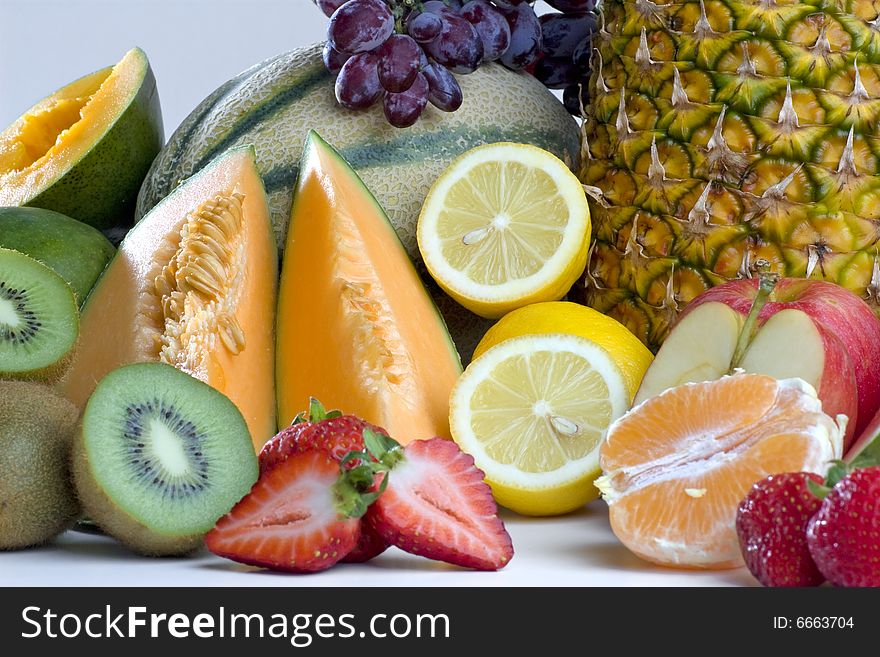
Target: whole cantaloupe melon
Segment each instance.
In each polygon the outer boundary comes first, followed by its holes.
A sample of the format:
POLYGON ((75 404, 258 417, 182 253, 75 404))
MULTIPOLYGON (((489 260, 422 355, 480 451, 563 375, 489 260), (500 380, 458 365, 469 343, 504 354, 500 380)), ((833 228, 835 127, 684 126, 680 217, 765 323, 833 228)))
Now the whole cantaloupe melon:
MULTIPOLYGON (((264 180, 279 247, 283 246, 303 143, 309 130, 316 129, 350 163, 383 206, 409 254, 424 276, 416 241, 416 221, 429 187, 456 156, 476 146, 497 141, 515 141, 533 144, 549 150, 576 168, 580 148, 578 126, 557 99, 530 75, 512 72, 496 64, 484 66, 471 75, 459 76, 465 100, 460 110, 448 114, 429 106, 415 126, 401 130, 388 125, 379 105, 365 111, 352 112, 339 106, 334 98, 334 76, 325 70, 321 57, 321 43, 274 57, 251 68, 217 89, 186 118, 154 162, 140 191, 136 213, 138 219, 176 187, 222 151, 234 145, 253 144, 256 150, 258 169, 264 180)), ((426 278, 465 362, 489 324, 450 301, 426 278)))

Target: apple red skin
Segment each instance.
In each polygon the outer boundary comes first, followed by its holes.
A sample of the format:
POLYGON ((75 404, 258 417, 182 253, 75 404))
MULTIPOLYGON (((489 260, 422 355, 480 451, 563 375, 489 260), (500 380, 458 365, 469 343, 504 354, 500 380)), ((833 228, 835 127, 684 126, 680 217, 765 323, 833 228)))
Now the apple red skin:
POLYGON ((814 322, 823 342, 823 349, 825 356, 825 364, 817 392, 826 413, 835 418, 840 414, 847 416, 848 422, 844 438, 844 452, 853 443, 857 435, 856 428, 860 415, 859 411, 858 384, 856 377, 855 365, 844 344, 831 330, 814 322), (832 372, 832 376, 824 375, 832 372))
MULTIPOLYGON (((845 288, 825 281, 796 278, 783 278, 777 284, 759 316, 759 324, 763 324, 770 316, 788 308, 800 310, 809 316, 825 338, 826 333, 836 336, 851 359, 857 388, 858 410, 847 431, 846 450, 852 442, 852 436, 860 436, 880 408, 880 375, 875 371, 876 363, 880 362, 880 322, 867 303, 845 288)), ((757 292, 758 278, 735 280, 710 289, 697 297, 685 308, 682 317, 703 303, 720 302, 747 316, 757 292)), ((829 400, 826 405, 828 413, 832 413, 832 406, 829 400)), ((824 403, 823 391, 818 391, 824 403)))

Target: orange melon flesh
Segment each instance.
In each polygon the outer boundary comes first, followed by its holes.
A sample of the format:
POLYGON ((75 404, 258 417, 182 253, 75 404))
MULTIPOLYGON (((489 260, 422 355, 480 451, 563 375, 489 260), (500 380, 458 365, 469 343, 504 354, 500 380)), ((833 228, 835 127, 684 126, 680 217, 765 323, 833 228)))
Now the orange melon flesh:
POLYGON ((306 142, 287 238, 279 295, 277 334, 277 378, 279 425, 286 425, 316 397, 329 408, 337 408, 385 428, 400 443, 437 436, 449 437, 448 402, 451 389, 461 373, 460 361, 443 322, 381 207, 346 162, 314 132, 306 142))
POLYGON ((247 422, 256 448, 275 434, 274 353, 273 317, 276 302, 277 256, 263 184, 255 168, 254 150, 248 146, 227 151, 164 199, 129 233, 88 299, 83 311, 80 344, 73 364, 60 384, 62 393, 82 408, 101 377, 122 364, 164 360, 226 394, 238 407, 247 422))
POLYGON ((148 65, 145 54, 140 49, 131 49, 117 65, 105 68, 84 77, 62 88, 33 107, 0 135, 0 204, 10 206, 19 205, 27 201, 68 169, 103 137, 108 129, 108 118, 119 114, 131 100, 132 90, 136 91, 148 65))

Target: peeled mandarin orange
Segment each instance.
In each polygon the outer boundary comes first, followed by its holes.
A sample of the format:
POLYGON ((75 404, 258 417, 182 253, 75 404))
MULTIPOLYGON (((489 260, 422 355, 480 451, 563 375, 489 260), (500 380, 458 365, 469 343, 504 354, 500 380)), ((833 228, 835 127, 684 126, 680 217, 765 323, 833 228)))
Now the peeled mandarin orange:
POLYGON ((713 381, 687 384, 673 388, 635 407, 611 426, 599 453, 603 476, 596 482, 609 506, 611 528, 624 545, 639 557, 661 565, 685 568, 728 568, 743 565, 735 528, 736 507, 754 483, 772 474, 801 471, 824 474, 829 461, 841 457, 845 417, 835 421, 823 412, 815 390, 801 379, 777 380, 766 375, 737 374, 713 381))

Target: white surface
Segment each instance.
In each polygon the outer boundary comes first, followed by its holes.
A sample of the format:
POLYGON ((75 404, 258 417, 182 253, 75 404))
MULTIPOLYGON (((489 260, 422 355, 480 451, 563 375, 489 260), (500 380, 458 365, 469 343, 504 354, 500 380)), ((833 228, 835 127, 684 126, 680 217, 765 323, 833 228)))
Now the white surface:
MULTIPOLYGON (((322 39, 326 20, 309 0, 0 0, 0 127, 7 125, 35 102, 57 88, 89 72, 116 62, 126 50, 137 44, 147 52, 157 77, 167 135, 214 88, 240 71, 269 56, 322 39)), ((0 553, 0 586, 70 585, 141 586, 167 585, 296 586, 359 585, 418 586, 464 585, 607 586, 639 585, 684 586, 751 584, 755 582, 744 569, 711 573, 667 570, 646 565, 621 546, 610 531, 604 504, 596 501, 579 514, 556 519, 524 519, 508 513, 505 517, 517 554, 509 566, 499 573, 472 573, 390 550, 368 565, 341 565, 313 577, 257 573, 205 553, 186 559, 150 559, 137 557, 108 539, 69 532, 53 546, 20 552, 0 553)))
POLYGON ((0 585, 41 586, 423 586, 711 586, 754 585, 755 581, 744 568, 711 572, 683 571, 653 567, 630 554, 611 533, 604 503, 596 501, 577 514, 553 519, 528 519, 509 514, 503 516, 514 543, 516 554, 506 569, 493 573, 473 572, 410 555, 392 548, 367 564, 341 564, 321 573, 310 575, 279 574, 252 568, 214 557, 205 551, 186 559, 154 559, 138 557, 107 538, 68 532, 53 546, 19 552, 0 553, 0 585))
POLYGON ((0 0, 0 130, 12 122, 30 106, 56 89, 84 75, 117 62, 128 49, 139 45, 147 54, 157 80, 167 136, 200 101, 222 83, 256 63, 284 51, 323 40, 327 18, 308 0, 0 0))
MULTIPOLYGON (((238 73, 271 56, 325 39, 327 18, 309 0, 0 0, 0 131, 32 105, 61 86, 91 72, 117 62, 128 49, 139 45, 147 54, 157 80, 167 136, 215 88, 238 73)), ((539 13, 549 8, 539 2, 539 13)))

